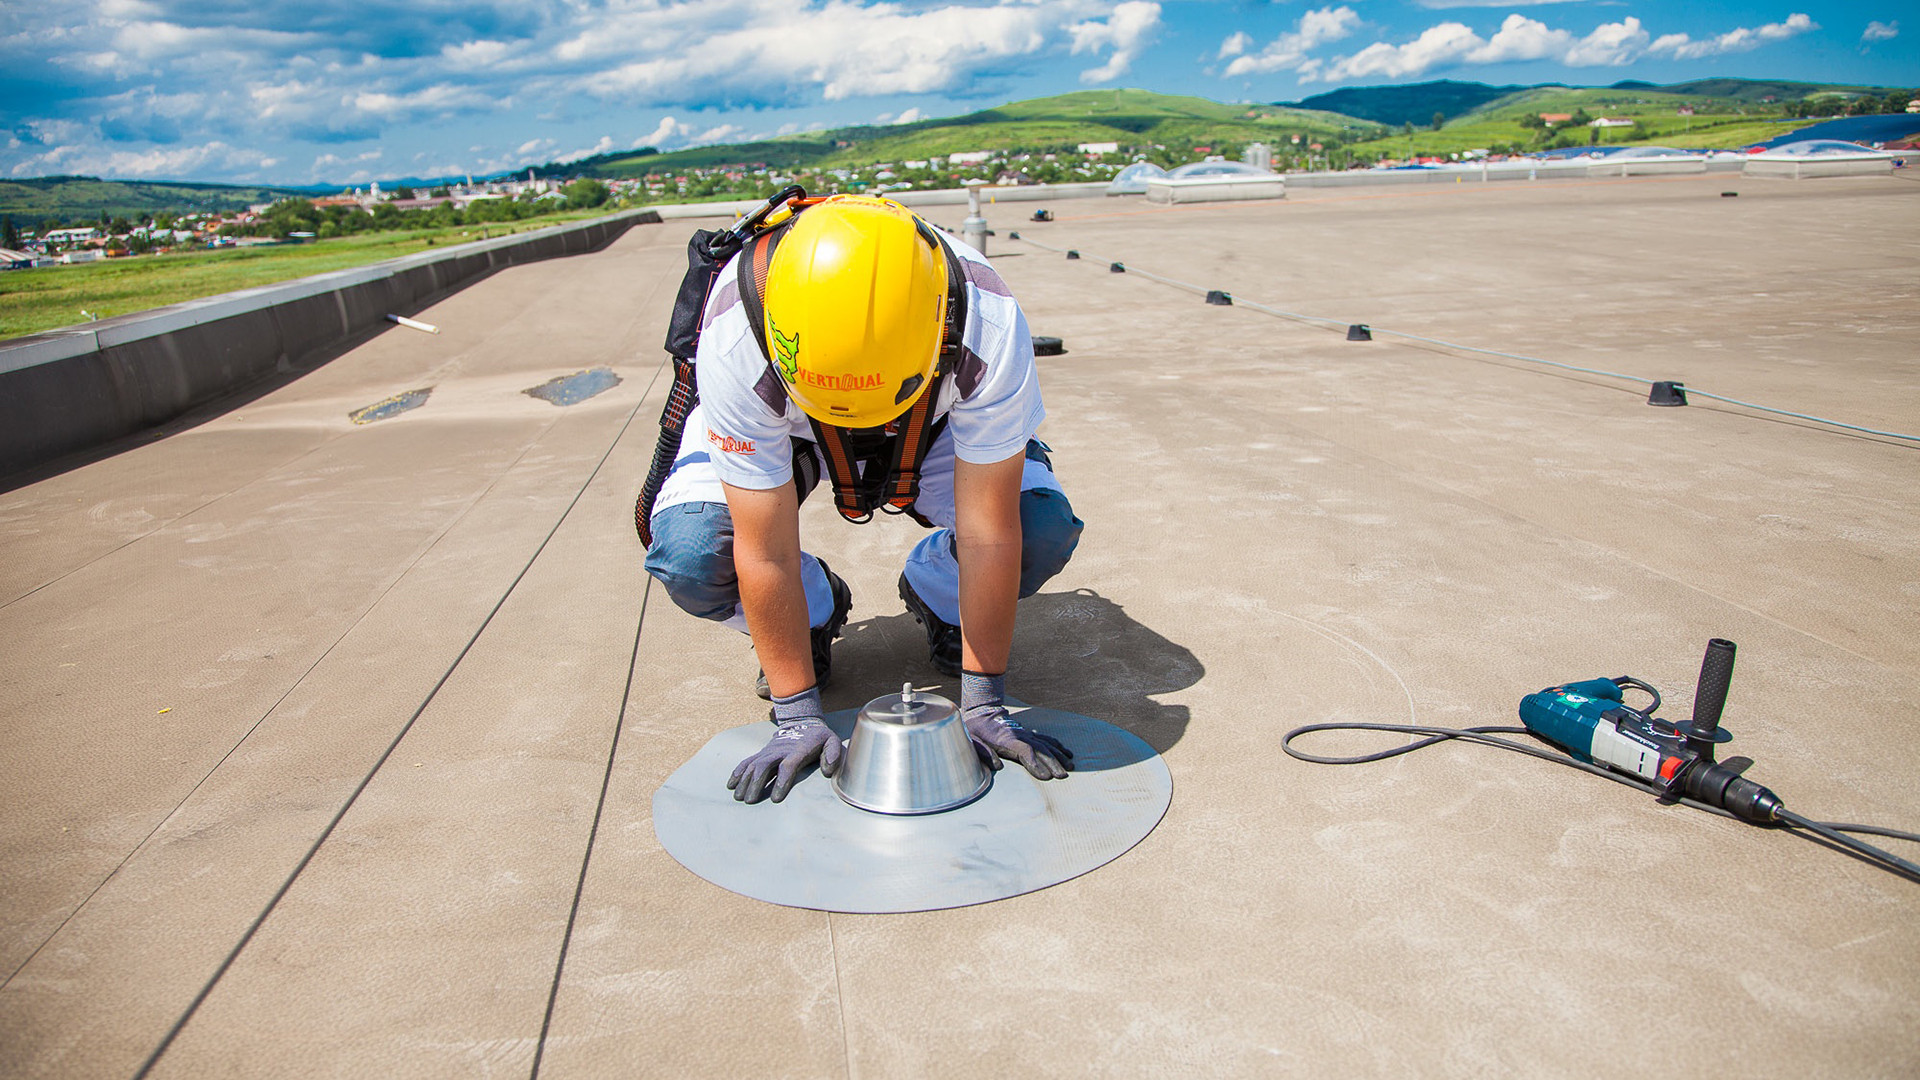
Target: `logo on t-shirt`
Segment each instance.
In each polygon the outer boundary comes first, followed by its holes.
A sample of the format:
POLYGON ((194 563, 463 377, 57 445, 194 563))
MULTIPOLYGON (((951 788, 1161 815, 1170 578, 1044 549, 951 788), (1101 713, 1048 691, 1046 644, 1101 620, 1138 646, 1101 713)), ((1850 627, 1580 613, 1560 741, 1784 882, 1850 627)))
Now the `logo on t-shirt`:
POLYGON ((753 440, 739 439, 729 436, 723 436, 709 430, 708 437, 710 442, 723 452, 744 455, 751 455, 757 453, 753 440))

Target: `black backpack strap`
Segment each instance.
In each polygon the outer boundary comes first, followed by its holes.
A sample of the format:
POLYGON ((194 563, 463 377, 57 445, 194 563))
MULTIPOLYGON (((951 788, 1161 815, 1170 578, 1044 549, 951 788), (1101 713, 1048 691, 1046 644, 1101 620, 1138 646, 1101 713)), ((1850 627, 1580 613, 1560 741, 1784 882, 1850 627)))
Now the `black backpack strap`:
POLYGON ((747 241, 736 259, 736 271, 740 295, 753 335, 764 357, 772 358, 766 337, 765 324, 765 291, 773 254, 786 230, 783 225, 757 234, 747 241))

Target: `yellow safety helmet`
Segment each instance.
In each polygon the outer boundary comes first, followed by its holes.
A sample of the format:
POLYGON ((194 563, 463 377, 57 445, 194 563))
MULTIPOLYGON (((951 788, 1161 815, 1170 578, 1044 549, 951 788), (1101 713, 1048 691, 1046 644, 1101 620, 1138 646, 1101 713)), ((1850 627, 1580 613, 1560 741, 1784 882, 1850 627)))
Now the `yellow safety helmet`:
POLYGON ((887 424, 908 410, 937 373, 945 322, 949 280, 946 257, 938 239, 909 209, 889 199, 845 195, 831 197, 799 213, 771 255, 764 292, 764 337, 771 362, 785 384, 789 399, 811 418, 838 428, 867 428, 887 424))

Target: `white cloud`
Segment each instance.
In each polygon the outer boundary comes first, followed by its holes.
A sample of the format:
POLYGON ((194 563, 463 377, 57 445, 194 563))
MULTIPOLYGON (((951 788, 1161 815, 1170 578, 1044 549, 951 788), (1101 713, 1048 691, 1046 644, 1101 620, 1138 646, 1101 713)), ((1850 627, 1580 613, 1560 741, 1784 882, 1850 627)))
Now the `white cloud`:
POLYGON ((650 145, 659 148, 671 141, 685 136, 691 132, 691 126, 678 121, 671 114, 663 117, 653 132, 635 141, 634 148, 650 145))
POLYGON ((1463 23, 1447 22, 1430 27, 1412 42, 1398 46, 1377 42, 1330 65, 1323 77, 1328 81, 1368 77, 1400 78, 1421 73, 1436 67, 1455 64, 1487 43, 1463 23))
POLYGON ((15 163, 9 172, 17 177, 60 172, 73 172, 105 176, 140 178, 189 178, 214 173, 249 179, 278 164, 280 159, 270 154, 215 141, 199 145, 166 147, 137 151, 118 151, 99 146, 60 145, 15 163))
POLYGON ((1147 43, 1158 22, 1159 4, 1136 0, 1029 0, 1015 4, 956 0, 943 5, 829 0, 658 0, 654 3, 583 14, 568 37, 550 50, 555 68, 572 68, 563 83, 599 97, 631 103, 790 102, 797 93, 827 100, 963 89, 979 76, 1064 43, 1080 51, 1112 49, 1109 62, 1095 72, 1121 73, 1147 43))
POLYGON ((595 144, 587 148, 575 150, 551 159, 558 163, 568 163, 585 158, 607 153, 613 150, 616 145, 611 136, 603 135, 595 144))
POLYGON ((1231 77, 1299 68, 1307 58, 1307 54, 1322 45, 1350 36, 1360 25, 1360 17, 1351 7, 1342 6, 1316 9, 1302 15, 1291 32, 1283 33, 1258 53, 1237 56, 1227 68, 1224 75, 1231 77))
POLYGON ((1685 34, 1665 35, 1648 51, 1669 55, 1676 59, 1696 59, 1729 53, 1749 51, 1770 42, 1783 40, 1819 28, 1807 14, 1796 13, 1789 16, 1784 22, 1764 25, 1757 28, 1739 28, 1708 39, 1693 41, 1685 34))
POLYGON ((742 134, 743 129, 736 125, 729 123, 715 126, 689 140, 688 145, 692 146, 705 145, 724 142, 731 140, 742 134))
MULTIPOLYGON (((1818 28, 1808 16, 1795 13, 1782 22, 1754 28, 1739 28, 1699 42, 1680 32, 1653 38, 1639 18, 1631 16, 1597 26, 1583 37, 1516 13, 1508 15, 1490 39, 1483 39, 1465 25, 1454 21, 1435 24, 1404 45, 1378 41, 1351 55, 1331 59, 1297 58, 1287 65, 1296 68, 1301 82, 1336 81, 1363 78, 1408 78, 1439 68, 1467 64, 1554 60, 1573 67, 1624 66, 1649 55, 1692 59, 1752 49, 1818 28)), ((1256 58, 1242 57, 1229 66, 1228 74, 1256 58)))
POLYGON ((1602 24, 1568 50, 1561 59, 1572 66, 1620 66, 1631 62, 1647 51, 1651 38, 1637 17, 1628 16, 1620 22, 1602 24))
POLYGON ((440 83, 407 93, 366 92, 354 93, 343 98, 343 104, 350 104, 360 111, 381 116, 405 115, 410 117, 470 110, 477 111, 497 107, 503 102, 475 88, 440 83))
POLYGON ((1160 4, 1141 0, 1125 0, 1114 8, 1105 22, 1093 21, 1081 22, 1068 27, 1072 42, 1071 50, 1074 55, 1108 48, 1112 51, 1106 64, 1080 72, 1081 83, 1093 84, 1111 81, 1126 73, 1132 62, 1151 41, 1160 24, 1160 4))
POLYGON ((1225 59, 1243 54, 1252 43, 1252 37, 1243 31, 1236 31, 1222 42, 1216 59, 1225 59))
POLYGON ((917 107, 910 107, 898 116, 892 119, 891 123, 896 125, 909 124, 916 122, 924 118, 922 110, 917 107))
POLYGON ((1467 59, 1474 63, 1495 63, 1537 60, 1564 53, 1572 43, 1574 37, 1568 31, 1550 28, 1543 23, 1517 14, 1509 14, 1496 34, 1486 42, 1469 53, 1467 59))
POLYGON ((1862 35, 1861 42, 1866 43, 1891 40, 1898 36, 1899 24, 1897 20, 1885 23, 1875 20, 1869 22, 1862 35))

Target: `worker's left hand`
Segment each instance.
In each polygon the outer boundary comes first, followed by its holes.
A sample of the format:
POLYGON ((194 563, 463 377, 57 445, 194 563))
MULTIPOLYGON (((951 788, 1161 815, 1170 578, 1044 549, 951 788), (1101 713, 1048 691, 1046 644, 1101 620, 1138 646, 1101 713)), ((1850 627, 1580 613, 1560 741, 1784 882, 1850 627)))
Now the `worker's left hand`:
POLYGON ((968 710, 963 716, 963 721, 982 759, 995 771, 1002 767, 1001 758, 1017 761, 1039 780, 1063 779, 1073 767, 1073 754, 1059 741, 1041 732, 1026 729, 1010 718, 1003 707, 968 710))
POLYGON ((977 750, 990 768, 997 771, 1002 767, 1001 758, 1019 761, 1037 780, 1063 779, 1072 767, 1073 754, 1057 740, 1044 734, 1026 729, 1010 718, 1004 703, 1004 674, 993 675, 964 671, 961 682, 961 701, 963 722, 977 750))

